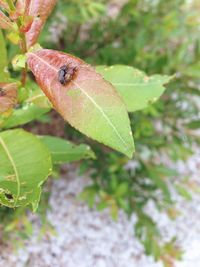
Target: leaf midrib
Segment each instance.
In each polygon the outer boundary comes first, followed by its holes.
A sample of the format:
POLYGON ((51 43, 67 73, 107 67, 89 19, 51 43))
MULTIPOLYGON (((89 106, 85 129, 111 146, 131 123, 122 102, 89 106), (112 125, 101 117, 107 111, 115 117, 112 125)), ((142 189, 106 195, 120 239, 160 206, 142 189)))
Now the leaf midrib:
POLYGON ((0 137, 0 143, 2 146, 11 164, 13 168, 14 173, 16 178, 17 184, 17 196, 14 204, 15 206, 17 202, 20 195, 20 183, 19 174, 17 168, 17 167, 11 154, 7 146, 2 137, 0 137))

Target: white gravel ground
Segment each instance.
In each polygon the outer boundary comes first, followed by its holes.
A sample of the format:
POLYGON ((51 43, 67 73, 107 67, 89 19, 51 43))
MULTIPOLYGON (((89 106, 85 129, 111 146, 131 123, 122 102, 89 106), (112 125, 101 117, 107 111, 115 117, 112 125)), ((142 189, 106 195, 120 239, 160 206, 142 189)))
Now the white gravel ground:
MULTIPOLYGON (((76 199, 76 196, 89 181, 87 178, 77 177, 76 173, 72 172, 67 177, 54 181, 52 193, 50 199, 51 210, 48 211, 48 219, 55 228, 56 234, 46 234, 39 240, 38 221, 34 219, 34 234, 29 241, 26 242, 26 246, 15 253, 8 251, 1 251, 0 260, 0 267, 41 267, 126 267, 162 267, 162 263, 155 263, 152 258, 144 255, 142 246, 133 235, 133 225, 137 219, 133 215, 129 222, 122 212, 118 222, 113 222, 107 211, 100 213, 94 210, 89 210, 87 206, 76 199)), ((200 267, 200 195, 194 195, 194 199, 189 203, 177 196, 178 203, 177 206, 182 210, 182 214, 173 222, 164 214, 159 214, 155 209, 151 203, 149 203, 149 208, 166 238, 177 234, 179 243, 185 251, 184 257, 182 262, 177 262, 175 267, 200 267)), ((192 179, 196 181, 199 180, 200 158, 199 151, 187 163, 179 162, 177 165, 177 169, 185 174, 189 171, 192 179)))

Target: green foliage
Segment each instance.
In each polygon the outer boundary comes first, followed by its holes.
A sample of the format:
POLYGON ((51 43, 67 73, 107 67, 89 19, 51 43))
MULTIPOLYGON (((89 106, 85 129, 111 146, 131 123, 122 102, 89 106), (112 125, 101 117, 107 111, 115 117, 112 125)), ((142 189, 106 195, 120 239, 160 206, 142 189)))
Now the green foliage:
POLYGON ((200 120, 195 120, 193 121, 192 121, 186 124, 186 128, 187 127, 191 129, 195 129, 193 130, 198 129, 200 128, 200 120))
MULTIPOLYGON (((174 207, 169 188, 169 183, 184 198, 190 200, 191 196, 190 190, 193 186, 186 180, 174 182, 174 178, 179 175, 176 171, 166 167, 162 161, 164 155, 173 161, 186 160, 192 153, 191 145, 195 142, 200 142, 192 133, 199 128, 199 109, 196 99, 200 96, 199 85, 199 73, 200 45, 198 24, 199 10, 198 1, 193 1, 190 5, 184 0, 155 1, 137 0, 128 0, 114 17, 107 14, 107 1, 97 1, 86 0, 68 1, 59 1, 40 38, 42 46, 66 51, 82 58, 88 62, 97 65, 104 65, 113 67, 100 66, 96 68, 105 78, 113 84, 121 95, 129 111, 138 111, 130 114, 131 127, 134 134, 136 152, 132 160, 86 139, 90 144, 96 155, 97 160, 93 160, 94 156, 93 152, 87 149, 87 145, 74 145, 65 140, 54 137, 34 137, 37 141, 45 144, 54 164, 62 163, 80 159, 91 158, 81 163, 80 172, 90 171, 93 183, 82 192, 80 198, 85 200, 91 208, 96 206, 98 210, 109 209, 112 217, 117 220, 119 208, 123 210, 129 217, 134 212, 137 216, 137 222, 135 228, 135 233, 144 246, 146 253, 154 256, 155 260, 161 259, 166 267, 173 267, 173 259, 179 259, 181 254, 175 239, 165 244, 155 222, 145 211, 145 207, 151 199, 158 209, 168 212, 169 216, 174 217, 178 214, 174 207), (164 94, 165 86, 170 80, 174 77, 164 94), (162 95, 161 101, 153 103, 162 95), (123 86, 129 82, 132 87, 123 86), (163 75, 154 75, 161 72, 163 75)), ((38 87, 28 79, 26 86, 20 86, 18 96, 19 105, 0 116, 0 125, 2 129, 23 125, 37 119, 42 120, 41 115, 46 113, 52 108, 47 99, 38 87)), ((70 140, 85 142, 85 138, 66 125, 66 137, 70 140)), ((4 69, 7 64, 4 39, 0 32, 0 47, 4 59, 0 65, 0 70, 4 69)), ((17 50, 13 45, 7 44, 9 48, 8 54, 11 62, 17 50)), ((13 62, 14 66, 24 67, 23 60, 18 63, 17 57, 13 62)), ((20 71, 12 72, 12 77, 19 79, 20 71)), ((92 131, 96 130, 95 126, 99 121, 98 116, 92 125, 92 131)), ((18 36, 9 34, 8 38, 14 41, 18 36)), ((119 120, 118 115, 111 113, 110 118, 116 115, 115 120, 119 120)), ((88 117, 92 109, 88 109, 87 113, 88 117)), ((0 174, 1 179, 6 177, 0 174)), ((101 126, 98 130, 100 136, 101 126)), ((105 99, 101 100, 105 105, 105 99)))
MULTIPOLYGON (((21 126, 41 117, 51 109, 51 105, 72 125, 87 135, 112 147, 130 157, 132 156, 134 149, 133 139, 128 116, 124 103, 110 83, 106 81, 90 67, 78 58, 65 54, 65 60, 76 65, 73 71, 79 74, 77 78, 73 73, 73 82, 66 84, 67 94, 63 89, 63 84, 59 81, 58 76, 59 70, 56 64, 63 65, 63 61, 64 54, 56 51, 43 49, 37 44, 28 51, 26 50, 36 42, 40 31, 43 25, 53 8, 55 1, 52 1, 47 4, 46 10, 41 2, 34 2, 34 5, 22 7, 20 2, 16 6, 11 2, 7 2, 6 10, 7 14, 1 16, 3 30, 4 28, 4 20, 12 20, 14 26, 9 29, 8 39, 15 45, 19 43, 20 53, 14 56, 12 60, 13 71, 16 76, 14 81, 17 85, 14 94, 18 90, 17 100, 18 104, 16 104, 14 97, 9 95, 5 90, 1 88, 1 95, 2 101, 9 100, 10 102, 6 111, 3 109, 0 119, 0 125, 2 130, 21 126), (27 78, 27 70, 28 66, 33 73, 39 86, 48 97, 49 101, 31 79, 27 78), (24 12, 24 16, 14 18, 10 15, 15 12, 20 14, 24 12), (31 19, 26 15, 37 15, 37 19, 31 19), (21 71, 21 83, 17 81, 21 71), (51 60, 46 57, 50 52, 51 60), (37 14, 30 13, 34 10, 37 14), (34 29, 37 23, 37 30, 34 29)), ((26 186, 27 190, 32 189, 32 193, 28 193, 23 187, 23 183, 27 183, 26 169, 23 174, 19 163, 25 166, 28 159, 28 168, 31 160, 22 155, 24 152, 26 156, 26 150, 20 152, 20 146, 11 148, 17 151, 10 151, 13 141, 11 137, 11 133, 16 133, 20 144, 23 138, 26 139, 28 134, 17 129, 12 131, 2 131, 1 144, 4 155, 4 162, 6 158, 9 163, 7 169, 2 169, 1 177, 1 181, 2 198, 1 203, 10 207, 21 206, 31 203, 36 210, 40 196, 40 187, 49 174, 49 169, 44 165, 42 172, 37 174, 30 170, 28 173, 32 178, 29 186, 26 186), (11 168, 14 173, 10 175, 11 168), (20 157, 20 162, 16 161, 20 157), (10 181, 10 176, 14 179, 10 181)), ((42 150, 38 152, 41 157, 47 158, 47 152, 49 160, 62 163, 80 159, 87 157, 94 157, 94 153, 85 146, 75 147, 63 140, 52 137, 42 137, 45 144, 46 152, 42 150), (75 156, 69 156, 74 149, 75 156)), ((103 11, 103 3, 95 4, 91 2, 87 2, 88 13, 93 17, 97 15, 96 11, 103 11)), ((140 95, 141 104, 140 108, 146 105, 148 101, 152 101, 153 95, 149 96, 147 91, 140 95)), ((7 65, 7 59, 4 39, 1 33, 3 55, 2 72, 7 65)), ((120 198, 125 187, 124 183, 117 189, 116 196, 120 198)), ((135 81, 142 82, 146 77, 141 72, 135 69, 134 73, 139 73, 140 78, 135 81)), ((29 152, 33 154, 33 164, 36 157, 37 151, 32 148, 29 152)), ((36 136, 29 136, 30 142, 37 139, 36 144, 41 144, 36 136)), ((116 75, 112 78, 113 84, 115 79, 119 82, 116 75)), ((131 84, 132 91, 137 91, 133 84, 131 84)), ((117 212, 114 204, 113 209, 113 214, 117 212)), ((157 98, 160 96, 161 92, 155 93, 157 98)), ((21 147, 23 148, 28 145, 28 141, 21 147)), ((163 77, 164 81, 168 81, 168 77, 163 77)), ((121 68, 122 75, 124 76, 124 70, 121 68)), ((85 19, 90 17, 83 16, 85 19)), ((118 66, 113 69, 117 70, 118 66)), ((118 89, 123 91, 123 88, 118 89)))
POLYGON ((90 19, 97 19, 100 15, 105 14, 105 7, 104 3, 107 1, 103 0, 98 1, 98 3, 91 0, 81 0, 71 1, 63 0, 65 1, 60 1, 58 2, 58 6, 57 8, 62 10, 63 9, 62 15, 66 16, 69 20, 70 22, 79 23, 87 22, 90 19), (66 7, 67 4, 67 9, 66 7), (76 15, 79 14, 78 16, 76 15))
POLYGON ((51 154, 53 164, 60 164, 67 163, 75 161, 78 161, 82 159, 86 159, 91 158, 95 159, 95 155, 89 146, 82 144, 77 146, 70 142, 62 139, 60 138, 49 136, 39 136, 39 138, 48 148, 51 154))
POLYGON ((36 51, 28 52, 27 55, 27 62, 30 69, 35 76, 38 84, 54 107, 67 122, 75 128, 87 136, 116 150, 126 155, 131 158, 134 151, 134 144, 130 126, 130 123, 126 108, 122 100, 117 93, 115 89, 110 83, 105 80, 92 68, 79 59, 57 51, 42 49, 37 49, 36 51), (71 80, 67 83, 60 81, 60 71, 63 72, 58 66, 63 66, 64 62, 69 62, 75 66, 72 70, 73 74, 71 80))
MULTIPOLYGON (((32 235, 33 233, 33 225, 31 219, 26 215, 30 213, 30 209, 27 207, 19 207, 16 209, 12 209, 2 206, 0 210, 0 216, 1 220, 0 225, 2 232, 0 229, 1 237, 1 243, 5 244, 14 249, 18 249, 23 246, 32 235)), ((55 230, 53 228, 51 224, 47 219, 46 213, 49 207, 48 201, 50 193, 48 192, 44 192, 41 196, 40 204, 37 210, 37 216, 41 223, 41 227, 39 230, 39 238, 47 233, 55 234, 55 230)))
POLYGON ((9 76, 7 69, 7 55, 6 46, 3 34, 1 30, 0 31, 0 49, 1 53, 0 68, 0 81, 2 82, 6 82, 8 80, 9 76))
MULTIPOLYGON (((150 91, 146 87, 147 99, 137 100, 143 91, 136 87, 124 99, 130 110, 139 110, 143 105, 146 109, 130 115, 136 150, 133 160, 129 161, 120 155, 99 147, 92 145, 94 151, 98 158, 105 159, 101 161, 88 161, 81 164, 81 171, 92 170, 91 176, 93 184, 82 192, 81 197, 93 208, 96 204, 99 211, 108 207, 112 215, 116 220, 118 210, 123 209, 129 216, 135 212, 138 217, 138 222, 135 230, 144 233, 136 235, 141 239, 147 253, 154 255, 155 259, 161 259, 167 267, 172 266, 173 258, 180 258, 180 249, 176 247, 176 239, 164 245, 155 223, 142 211, 148 201, 152 200, 157 208, 177 214, 174 208, 169 189, 169 184, 175 188, 181 196, 190 199, 189 187, 183 181, 175 186, 172 181, 178 175, 175 170, 169 169, 160 162, 163 155, 173 161, 186 160, 192 153, 191 144, 199 140, 187 130, 188 126, 194 129, 199 129, 199 108, 195 100, 200 96, 199 85, 199 75, 200 45, 198 25, 198 0, 190 4, 183 0, 158 1, 154 2, 142 0, 129 0, 123 6, 118 15, 114 17, 106 16, 100 16, 97 21, 89 19, 89 25, 79 25, 84 21, 74 13, 72 19, 68 13, 66 26, 61 29, 62 34, 57 36, 51 35, 52 42, 44 34, 41 39, 42 43, 52 48, 61 47, 69 52, 80 56, 89 62, 98 65, 115 66, 110 68, 99 66, 97 70, 101 69, 102 75, 112 83, 113 75, 117 82, 132 79, 121 64, 128 65, 142 69, 149 75, 156 73, 161 73, 170 77, 177 73, 160 101, 152 105, 148 105, 148 101, 160 96, 164 90, 161 83, 159 87, 150 91), (122 190, 122 195, 117 198, 117 193, 122 190), (122 68, 118 74, 115 69, 122 68)), ((70 10, 65 6, 58 6, 46 29, 51 29, 51 25, 57 21, 59 26, 59 16, 70 10)), ((116 87, 123 96, 125 89, 116 87)), ((130 73, 135 68, 129 67, 130 73)), ((72 0, 68 5, 75 4, 72 0)), ((75 136, 73 130, 71 136, 75 136)))
POLYGON ((99 73, 103 75, 104 78, 112 83, 118 91, 122 97, 127 108, 129 112, 133 112, 139 110, 141 110, 147 107, 157 101, 164 91, 166 89, 163 85, 169 82, 171 78, 168 76, 156 75, 148 77, 146 74, 141 71, 132 67, 120 65, 117 65, 108 67, 102 66, 97 66, 96 69, 99 73))
POLYGON ((13 115, 8 118, 5 118, 1 123, 1 127, 4 129, 12 128, 18 126, 20 126, 32 121, 33 120, 38 118, 42 115, 46 113, 51 109, 47 108, 41 108, 33 104, 26 104, 26 103, 18 107, 16 107, 12 114, 13 115))
POLYGON ((24 205, 32 204, 34 210, 36 210, 39 202, 41 191, 41 186, 42 184, 50 174, 52 169, 51 156, 47 148, 33 135, 22 130, 11 130, 0 133, 0 159, 1 163, 0 170, 0 186, 1 190, 0 195, 0 203, 6 206, 11 207, 26 206, 24 205))

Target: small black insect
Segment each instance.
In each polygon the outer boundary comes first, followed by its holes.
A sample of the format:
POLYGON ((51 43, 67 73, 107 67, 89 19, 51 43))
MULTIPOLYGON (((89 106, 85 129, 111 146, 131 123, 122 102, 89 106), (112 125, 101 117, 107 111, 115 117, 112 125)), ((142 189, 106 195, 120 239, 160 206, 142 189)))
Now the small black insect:
POLYGON ((71 68, 66 65, 64 65, 61 67, 60 68, 58 72, 58 78, 59 82, 63 85, 65 85, 72 80, 73 77, 75 73, 76 69, 77 68, 71 68))
POLYGON ((5 92, 3 88, 0 88, 0 96, 5 96, 5 92))

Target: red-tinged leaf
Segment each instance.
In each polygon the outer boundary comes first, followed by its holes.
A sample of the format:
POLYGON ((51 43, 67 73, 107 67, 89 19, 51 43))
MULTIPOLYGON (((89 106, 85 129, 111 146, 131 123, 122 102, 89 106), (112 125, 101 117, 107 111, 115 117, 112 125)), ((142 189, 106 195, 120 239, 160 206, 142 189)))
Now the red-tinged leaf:
POLYGON ((14 10, 10 12, 9 13, 10 18, 15 21, 16 20, 20 17, 20 20, 26 20, 27 13, 26 15, 25 13, 27 12, 28 8, 29 5, 31 0, 17 0, 16 4, 15 5, 15 10, 14 10))
POLYGON ((18 13, 22 15, 25 14, 25 13, 27 10, 30 4, 31 0, 17 0, 16 5, 16 10, 18 13))
POLYGON ((17 101, 17 83, 0 83, 0 114, 5 112, 12 108, 16 103, 17 101))
POLYGON ((31 28, 34 18, 31 16, 25 16, 23 22, 23 24, 20 28, 20 32, 24 32, 24 33, 28 32, 31 28))
POLYGON ((37 82, 47 96, 54 107, 63 117, 67 121, 74 127, 88 136, 113 148, 131 157, 134 150, 134 146, 128 115, 124 105, 118 94, 112 85, 103 79, 101 75, 96 73, 94 69, 79 59, 70 55, 60 52, 44 49, 40 49, 40 50, 27 53, 28 63, 29 67, 35 76, 37 82), (59 82, 58 75, 59 70, 62 65, 67 65, 71 70, 75 69, 75 73, 71 81, 64 85, 59 82))
POLYGON ((28 15, 28 10, 31 0, 17 0, 16 4, 15 5, 15 10, 11 11, 9 14, 10 18, 14 21, 15 21, 20 18, 21 25, 20 30, 20 32, 24 32, 24 33, 30 30, 34 17, 28 15))
POLYGON ((12 23, 8 17, 0 10, 0 28, 3 29, 7 29, 12 28, 12 23))
POLYGON ((8 4, 4 1, 6 0, 0 0, 0 7, 1 7, 7 10, 9 9, 8 4))
POLYGON ((26 34, 27 46, 30 47, 36 43, 39 36, 40 32, 46 21, 48 17, 52 11, 56 4, 57 0, 42 0, 44 1, 38 0, 29 0, 29 4, 27 8, 26 9, 26 15, 33 16, 34 18, 33 22, 30 29, 26 34))

